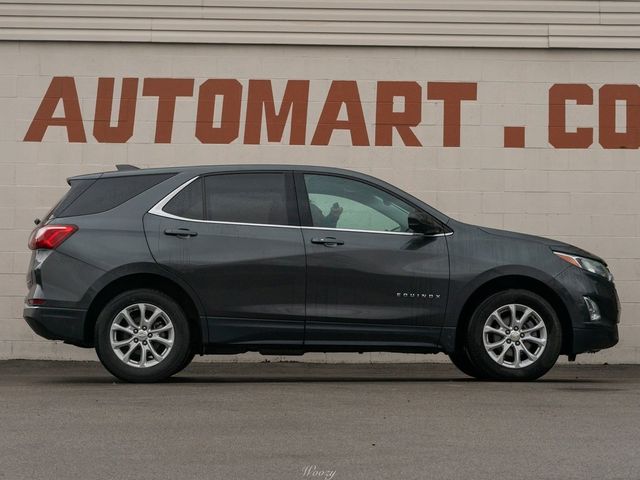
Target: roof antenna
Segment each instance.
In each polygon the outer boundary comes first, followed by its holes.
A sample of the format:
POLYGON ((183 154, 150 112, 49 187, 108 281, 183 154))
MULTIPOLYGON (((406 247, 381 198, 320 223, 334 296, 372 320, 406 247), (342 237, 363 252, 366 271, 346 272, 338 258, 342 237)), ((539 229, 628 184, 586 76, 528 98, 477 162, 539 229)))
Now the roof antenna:
POLYGON ((120 171, 139 170, 139 167, 134 166, 129 164, 117 164, 116 167, 117 170, 120 171))

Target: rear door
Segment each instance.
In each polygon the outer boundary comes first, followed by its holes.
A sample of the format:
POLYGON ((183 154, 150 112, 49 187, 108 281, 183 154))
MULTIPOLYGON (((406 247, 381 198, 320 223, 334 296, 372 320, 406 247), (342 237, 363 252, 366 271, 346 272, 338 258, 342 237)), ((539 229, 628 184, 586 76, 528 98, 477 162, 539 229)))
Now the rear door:
POLYGON ((204 306, 209 326, 210 342, 216 344, 301 345, 303 341, 305 313, 305 255, 296 206, 292 174, 284 171, 211 174, 194 179, 173 195, 156 206, 145 218, 145 227, 153 240, 149 243, 157 261, 180 275, 198 294, 204 306))

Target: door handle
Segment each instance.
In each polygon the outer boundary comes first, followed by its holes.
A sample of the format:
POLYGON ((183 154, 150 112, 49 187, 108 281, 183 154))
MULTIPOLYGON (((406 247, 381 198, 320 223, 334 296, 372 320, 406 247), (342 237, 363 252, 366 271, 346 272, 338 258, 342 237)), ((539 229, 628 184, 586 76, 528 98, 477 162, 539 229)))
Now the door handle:
POLYGON ((319 238, 317 237, 313 237, 315 238, 311 238, 311 243, 316 244, 321 244, 327 246, 333 246, 344 245, 344 241, 339 240, 334 237, 323 237, 319 238))
POLYGON ((184 228, 179 228, 177 229, 168 229, 163 232, 167 235, 174 236, 176 236, 182 238, 194 237, 198 235, 198 233, 194 231, 184 228))

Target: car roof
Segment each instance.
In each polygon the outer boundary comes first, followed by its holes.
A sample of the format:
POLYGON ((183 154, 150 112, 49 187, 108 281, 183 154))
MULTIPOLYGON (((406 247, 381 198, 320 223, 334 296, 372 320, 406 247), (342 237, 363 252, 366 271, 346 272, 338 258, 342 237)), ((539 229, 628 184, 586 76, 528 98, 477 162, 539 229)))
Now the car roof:
POLYGON ((196 175, 221 172, 262 171, 311 171, 316 172, 345 174, 353 176, 368 177, 368 176, 359 172, 346 169, 331 167, 304 165, 282 164, 228 164, 224 165, 210 165, 180 166, 157 168, 142 168, 138 169, 134 168, 129 169, 92 173, 69 177, 67 182, 86 179, 95 179, 103 177, 111 177, 176 173, 185 173, 190 172, 196 175))

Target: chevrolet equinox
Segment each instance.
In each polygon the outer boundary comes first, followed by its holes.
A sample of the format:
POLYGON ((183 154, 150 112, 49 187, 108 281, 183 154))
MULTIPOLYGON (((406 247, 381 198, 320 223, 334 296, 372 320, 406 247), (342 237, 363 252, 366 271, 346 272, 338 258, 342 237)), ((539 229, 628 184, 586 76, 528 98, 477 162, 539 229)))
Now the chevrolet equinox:
POLYGON ((300 355, 306 352, 445 352, 462 372, 479 379, 532 380, 546 374, 562 353, 573 360, 577 354, 611 347, 618 342, 619 302, 611 274, 604 260, 572 245, 544 238, 466 224, 453 219, 386 182, 355 172, 333 168, 281 165, 208 166, 143 169, 123 165, 117 171, 70 177, 68 192, 36 227, 28 241, 32 252, 24 317, 33 330, 43 337, 83 347, 93 347, 105 368, 119 379, 135 382, 158 382, 184 369, 196 354, 235 354, 254 350, 263 354, 300 355))

